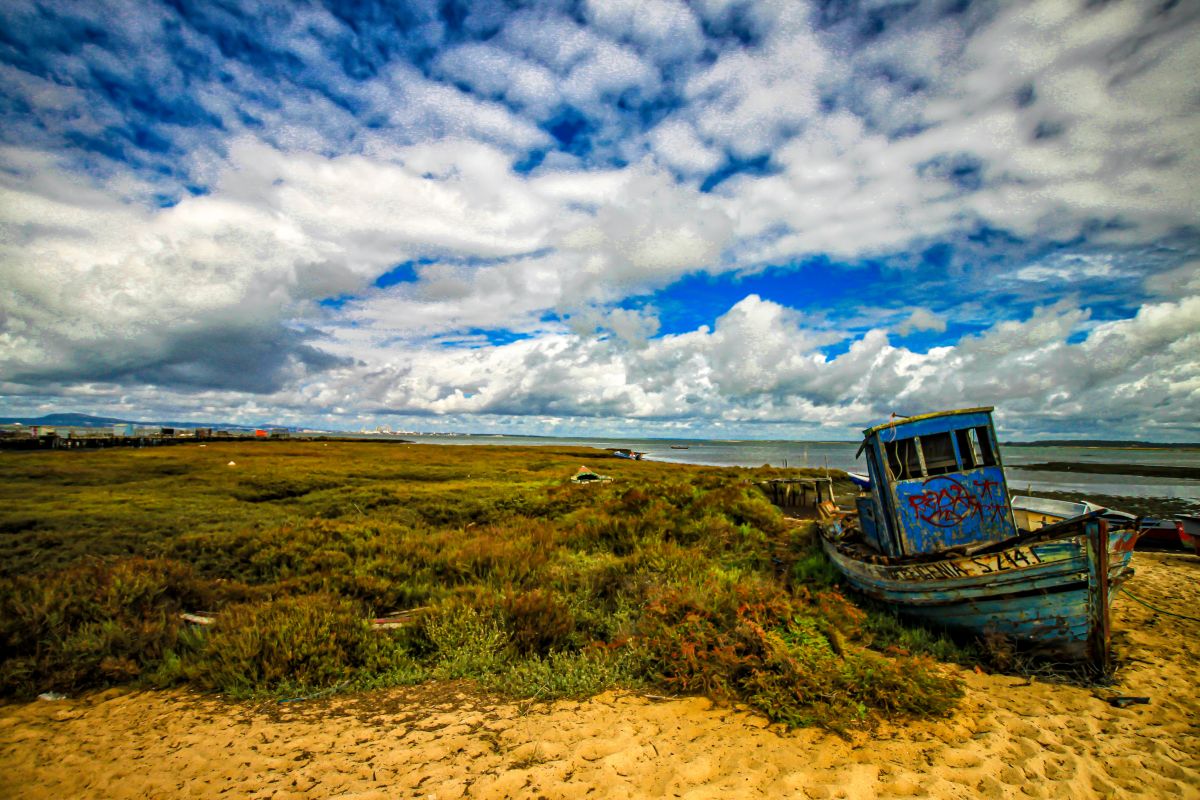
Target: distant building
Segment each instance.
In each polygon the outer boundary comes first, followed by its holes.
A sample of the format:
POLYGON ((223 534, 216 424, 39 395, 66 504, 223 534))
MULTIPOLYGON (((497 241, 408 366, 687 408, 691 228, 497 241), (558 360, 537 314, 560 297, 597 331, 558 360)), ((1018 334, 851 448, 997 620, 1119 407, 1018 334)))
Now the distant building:
POLYGON ((131 423, 119 423, 112 426, 112 434, 116 437, 134 437, 135 426, 131 423))
POLYGON ((289 438, 290 434, 289 430, 285 428, 275 428, 270 431, 269 438, 274 439, 280 439, 289 438))

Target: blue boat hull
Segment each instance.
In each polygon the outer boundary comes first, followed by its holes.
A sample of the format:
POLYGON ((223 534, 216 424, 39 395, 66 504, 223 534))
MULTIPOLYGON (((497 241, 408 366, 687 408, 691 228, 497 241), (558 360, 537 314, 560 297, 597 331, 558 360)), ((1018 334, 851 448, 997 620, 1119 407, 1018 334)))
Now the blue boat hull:
POLYGON ((980 635, 1000 634, 1027 649, 1064 658, 1106 661, 1108 654, 1108 610, 1111 591, 1133 573, 1129 565, 1136 533, 1130 530, 1109 531, 1103 522, 1093 519, 1059 527, 1060 533, 1030 534, 983 554, 927 559, 872 559, 830 536, 823 536, 824 550, 850 583, 862 593, 890 604, 900 613, 929 625, 980 635), (1105 552, 1099 552, 1100 541, 1106 542, 1105 552))

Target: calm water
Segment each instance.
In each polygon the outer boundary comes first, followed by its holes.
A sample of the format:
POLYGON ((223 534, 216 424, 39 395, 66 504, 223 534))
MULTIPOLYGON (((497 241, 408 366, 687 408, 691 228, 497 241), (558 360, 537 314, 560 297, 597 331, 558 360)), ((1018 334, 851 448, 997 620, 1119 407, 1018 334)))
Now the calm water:
MULTIPOLYGON (((727 466, 828 467, 832 469, 866 472, 865 462, 854 458, 859 443, 839 442, 766 441, 741 441, 674 439, 513 437, 482 435, 461 436, 405 435, 409 440, 442 444, 538 445, 551 446, 577 445, 598 448, 628 448, 646 453, 645 459, 667 462, 727 466)), ((1186 499, 1200 504, 1200 481, 1133 476, 1050 472, 1022 470, 1020 465, 1054 461, 1144 465, 1200 467, 1200 450, 1141 450, 1083 447, 1003 447, 1002 452, 1011 491, 1020 493, 1026 490, 1065 491, 1102 495, 1186 499)))

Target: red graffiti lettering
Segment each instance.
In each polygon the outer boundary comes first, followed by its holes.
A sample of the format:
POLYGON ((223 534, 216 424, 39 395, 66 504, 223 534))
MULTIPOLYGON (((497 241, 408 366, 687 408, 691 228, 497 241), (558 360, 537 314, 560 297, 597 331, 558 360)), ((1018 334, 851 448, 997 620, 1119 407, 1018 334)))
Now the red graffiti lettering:
POLYGON ((1000 486, 999 482, 984 478, 986 479, 973 481, 976 493, 980 501, 981 513, 989 519, 1003 519, 1006 511, 1006 506, 1001 500, 999 490, 1000 486))
POLYGON ((918 518, 930 524, 940 527, 951 527, 959 524, 969 517, 976 514, 982 516, 983 510, 979 499, 955 480, 944 476, 938 476, 925 481, 923 492, 909 497, 908 502, 918 518))

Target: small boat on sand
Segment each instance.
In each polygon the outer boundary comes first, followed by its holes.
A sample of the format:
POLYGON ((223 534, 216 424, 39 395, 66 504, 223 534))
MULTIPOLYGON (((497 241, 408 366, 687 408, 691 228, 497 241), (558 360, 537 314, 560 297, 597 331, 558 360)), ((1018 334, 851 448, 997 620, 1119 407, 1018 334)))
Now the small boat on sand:
POLYGON ((902 614, 931 625, 975 635, 999 635, 1028 650, 1047 656, 1090 661, 1097 669, 1108 670, 1111 630, 1109 608, 1112 592, 1131 575, 1130 560, 1137 533, 1135 527, 1105 518, 1106 509, 1060 509, 1070 514, 1036 522, 1023 513, 1020 526, 1010 500, 989 406, 897 418, 866 430, 859 454, 866 453, 870 488, 857 496, 856 512, 842 513, 827 503, 823 506, 822 543, 827 555, 855 589, 894 606, 902 614))
POLYGON ((1096 512, 1109 523, 1110 528, 1119 527, 1137 527, 1138 517, 1130 513, 1102 507, 1088 501, 1074 502, 1027 496, 1012 496, 1010 501, 1018 529, 1031 531, 1089 513, 1096 512))
POLYGON ((1183 522, 1171 519, 1144 518, 1140 521, 1138 543, 1139 549, 1178 549, 1185 547, 1184 538, 1185 534, 1183 522))
POLYGON ((851 472, 846 472, 847 475, 851 481, 853 483, 861 490, 866 491, 870 489, 871 483, 869 476, 861 473, 851 472))
POLYGON ((1185 549, 1190 549, 1198 555, 1200 555, 1200 516, 1183 515, 1177 519, 1181 526, 1180 537, 1185 549))

